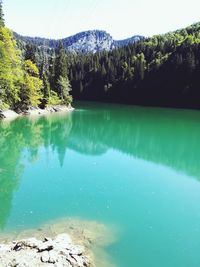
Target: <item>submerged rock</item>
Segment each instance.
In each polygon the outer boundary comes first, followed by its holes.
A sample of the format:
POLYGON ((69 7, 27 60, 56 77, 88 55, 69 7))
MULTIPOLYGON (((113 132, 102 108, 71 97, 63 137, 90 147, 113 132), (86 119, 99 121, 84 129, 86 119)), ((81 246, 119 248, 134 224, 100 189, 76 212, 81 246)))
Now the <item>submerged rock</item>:
POLYGON ((92 266, 92 261, 89 257, 85 255, 85 251, 83 247, 79 245, 74 245, 70 237, 66 234, 59 234, 55 239, 47 238, 43 240, 39 240, 35 238, 26 239, 18 241, 14 241, 9 244, 0 244, 0 266, 7 267, 16 267, 14 266, 23 267, 45 266, 70 267, 83 267, 92 266))

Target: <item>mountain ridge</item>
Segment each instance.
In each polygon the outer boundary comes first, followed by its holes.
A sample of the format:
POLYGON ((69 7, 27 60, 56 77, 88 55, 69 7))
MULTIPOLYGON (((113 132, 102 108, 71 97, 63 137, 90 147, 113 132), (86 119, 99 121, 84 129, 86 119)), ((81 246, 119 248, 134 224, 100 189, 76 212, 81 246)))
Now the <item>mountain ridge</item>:
POLYGON ((50 48, 54 48, 58 47, 59 43, 62 42, 64 47, 67 51, 77 53, 81 52, 86 53, 94 53, 104 51, 111 51, 116 48, 124 46, 144 39, 146 37, 138 35, 135 35, 129 38, 120 40, 114 40, 110 34, 105 31, 101 30, 87 30, 89 31, 84 31, 68 37, 60 39, 51 39, 39 37, 35 37, 23 36, 15 32, 14 31, 14 35, 18 42, 20 42, 28 44, 32 44, 38 46, 46 47, 50 48))

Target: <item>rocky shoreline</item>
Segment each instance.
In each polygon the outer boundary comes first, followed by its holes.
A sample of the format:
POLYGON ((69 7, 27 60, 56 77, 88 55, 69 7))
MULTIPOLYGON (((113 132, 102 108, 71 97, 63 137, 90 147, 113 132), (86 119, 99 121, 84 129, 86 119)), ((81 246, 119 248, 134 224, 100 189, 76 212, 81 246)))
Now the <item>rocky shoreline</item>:
POLYGON ((106 226, 103 224, 93 221, 87 221, 77 218, 64 218, 54 222, 50 222, 35 229, 29 229, 17 232, 13 232, 2 234, 0 236, 0 267, 56 267, 115 267, 105 249, 106 247, 115 242, 115 235, 113 232, 113 226, 106 226))
POLYGON ((47 238, 47 237, 42 240, 39 240, 35 238, 31 238, 18 241, 14 241, 9 244, 0 244, 0 266, 7 267, 28 267, 35 266, 40 267, 44 266, 67 267, 88 267, 93 265, 92 261, 89 257, 85 256, 85 251, 82 246, 74 245, 70 237, 66 234, 59 234, 55 239, 47 238))
POLYGON ((10 120, 15 119, 20 116, 30 116, 47 115, 53 113, 60 112, 73 111, 74 109, 74 108, 70 106, 60 105, 55 105, 53 106, 49 106, 44 109, 39 108, 31 107, 27 110, 18 110, 17 112, 9 109, 7 110, 0 110, 0 119, 8 119, 10 120))

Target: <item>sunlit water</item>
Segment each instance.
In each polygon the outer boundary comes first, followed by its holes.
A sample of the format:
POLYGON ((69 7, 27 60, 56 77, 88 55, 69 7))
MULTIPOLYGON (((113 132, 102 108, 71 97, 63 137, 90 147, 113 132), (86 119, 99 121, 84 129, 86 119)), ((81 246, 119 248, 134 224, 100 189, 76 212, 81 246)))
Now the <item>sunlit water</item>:
POLYGON ((11 122, 1 122, 0 127, 0 227, 2 232, 37 227, 52 220, 67 217, 77 217, 115 226, 118 231, 116 242, 106 248, 114 264, 119 267, 200 267, 200 112, 196 111, 173 110, 92 103, 78 103, 74 112, 67 114, 57 114, 46 117, 28 118, 21 118, 11 122))

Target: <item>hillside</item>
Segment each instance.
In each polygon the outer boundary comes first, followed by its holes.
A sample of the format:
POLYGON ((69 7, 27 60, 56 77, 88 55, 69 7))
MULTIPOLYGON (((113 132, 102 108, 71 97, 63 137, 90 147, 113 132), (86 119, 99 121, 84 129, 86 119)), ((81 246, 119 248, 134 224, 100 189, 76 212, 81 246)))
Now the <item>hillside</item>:
POLYGON ((105 32, 94 31, 84 32, 62 40, 63 48, 58 48, 60 41, 21 37, 17 37, 18 45, 23 52, 23 55, 26 60, 31 60, 36 64, 39 69, 40 77, 43 81, 48 91, 50 87, 52 91, 60 94, 58 80, 60 75, 68 77, 72 87, 72 95, 75 100, 86 100, 123 103, 140 105, 172 107, 191 108, 200 108, 200 93, 199 89, 200 79, 200 23, 196 23, 188 27, 168 33, 147 38, 137 37, 131 39, 120 41, 113 41, 112 37, 105 32), (62 72, 58 73, 63 61, 59 55, 60 51, 64 51, 65 49, 67 62, 62 72))
POLYGON ((109 52, 104 52, 93 55, 77 55, 71 61, 69 72, 73 90, 73 95, 75 99, 103 101, 110 102, 116 102, 141 105, 196 108, 200 108, 200 91, 199 87, 200 81, 200 23, 196 23, 186 28, 171 32, 161 35, 157 35, 126 46, 120 47, 109 52))
POLYGON ((80 52, 87 53, 91 52, 94 53, 104 51, 110 51, 114 49, 114 48, 121 47, 130 43, 133 43, 141 40, 145 38, 142 36, 133 36, 133 37, 122 40, 114 40, 110 34, 105 31, 94 30, 92 31, 85 31, 63 39, 59 40, 48 39, 36 37, 28 37, 22 36, 16 33, 14 33, 15 38, 23 45, 26 44, 37 45, 35 46, 53 48, 53 49, 57 48, 60 42, 62 42, 66 51, 71 52, 80 52))

